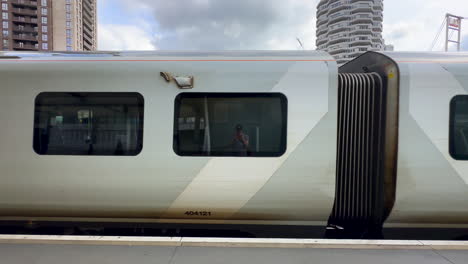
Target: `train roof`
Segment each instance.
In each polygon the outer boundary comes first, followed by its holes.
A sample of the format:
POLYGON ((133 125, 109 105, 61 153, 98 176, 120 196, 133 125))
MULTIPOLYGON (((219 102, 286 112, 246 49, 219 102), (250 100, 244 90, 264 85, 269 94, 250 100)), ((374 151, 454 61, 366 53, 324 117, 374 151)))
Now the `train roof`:
POLYGON ((389 57, 398 63, 468 63, 468 52, 377 52, 385 55, 389 57))
POLYGON ((335 61, 328 53, 321 51, 118 51, 78 52, 30 52, 4 51, 0 53, 0 59, 31 59, 50 58, 58 59, 62 58, 67 59, 71 58, 76 59, 111 59, 118 60, 120 57, 123 61, 126 58, 137 58, 154 59, 171 57, 172 58, 233 58, 250 58, 258 60, 272 58, 284 58, 290 60, 299 60, 304 59, 321 61, 335 61))

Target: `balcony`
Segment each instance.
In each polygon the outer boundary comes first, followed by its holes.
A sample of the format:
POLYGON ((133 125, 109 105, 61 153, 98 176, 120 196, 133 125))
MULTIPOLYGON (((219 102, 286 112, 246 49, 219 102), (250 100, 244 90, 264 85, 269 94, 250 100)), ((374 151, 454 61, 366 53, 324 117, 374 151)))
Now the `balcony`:
POLYGON ((318 9, 317 13, 317 17, 328 13, 328 9, 324 8, 320 8, 322 9, 318 9))
POLYGON ((323 35, 327 33, 327 27, 319 27, 316 32, 317 36, 319 36, 323 35))
POLYGON ((337 12, 343 10, 349 9, 350 5, 346 3, 340 2, 336 2, 338 3, 334 3, 329 6, 329 13, 332 13, 337 12))
POLYGON ((329 22, 328 24, 330 25, 339 22, 344 21, 349 19, 349 12, 347 11, 343 11, 339 12, 329 16, 328 20, 329 22))
POLYGON ((345 52, 349 50, 349 45, 347 44, 336 44, 338 45, 333 45, 328 47, 328 49, 330 53, 335 52, 333 53, 341 52, 345 52))
POLYGON ((13 26, 13 32, 25 32, 36 33, 38 32, 38 28, 34 27, 15 26, 14 28, 13 26))
POLYGON ((317 39, 316 44, 318 46, 322 45, 323 44, 327 43, 328 39, 327 41, 327 38, 323 38, 321 39, 317 39))
POLYGON ((37 1, 21 0, 11 0, 11 2, 13 6, 26 7, 32 7, 37 8, 37 1))
POLYGON ((373 35, 373 32, 371 31, 371 27, 366 28, 362 27, 363 28, 358 27, 360 28, 354 28, 350 30, 350 36, 367 35, 367 36, 372 35, 373 35))
POLYGON ((365 52, 369 50, 371 47, 372 49, 372 45, 357 45, 352 47, 351 52, 365 52))
POLYGON ((347 54, 349 51, 349 49, 347 48, 338 48, 340 49, 330 50, 329 48, 328 52, 330 55, 334 56, 347 54))
POLYGON ((366 23, 366 22, 370 24, 374 21, 373 20, 371 16, 359 15, 360 16, 353 17, 351 20, 350 25, 354 25, 366 23))
POLYGON ((325 17, 321 18, 318 19, 316 23, 317 26, 326 26, 327 22, 328 24, 328 19, 325 15, 325 17))
POLYGON ((21 17, 15 16, 14 18, 13 16, 12 22, 23 24, 38 24, 38 20, 35 18, 25 17, 21 17))
POLYGON ((375 25, 372 27, 372 31, 377 32, 382 32, 383 30, 383 26, 381 25, 375 25))
POLYGON ((351 12, 353 14, 360 12, 372 12, 372 7, 370 3, 362 3, 358 4, 352 5, 351 12))
POLYGON ((374 4, 375 1, 371 0, 350 0, 350 3, 355 4, 374 4))
POLYGON ((379 11, 383 11, 384 8, 383 3, 374 3, 373 6, 374 9, 379 11))
POLYGON ((20 34, 13 34, 12 37, 13 39, 18 40, 23 40, 35 42, 38 42, 38 37, 34 35, 20 34))
MULTIPOLYGON (((91 17, 87 15, 83 15, 83 25, 87 25, 89 26, 94 25, 94 21, 96 21, 91 17)), ((83 14, 85 14, 84 11, 83 14)))
POLYGON ((319 18, 316 20, 327 20, 328 19, 328 15, 326 14, 322 15, 317 17, 319 18))
POLYGON ((14 49, 17 50, 25 50, 38 51, 38 47, 37 45, 25 44, 19 43, 15 43, 13 46, 14 49))
POLYGON ((349 23, 344 23, 336 25, 330 27, 328 32, 329 32, 330 35, 333 34, 346 31, 349 31, 350 27, 348 24, 349 23))
POLYGON ((83 1, 83 6, 86 7, 86 8, 83 8, 85 11, 87 7, 88 10, 93 11, 94 11, 94 7, 92 3, 88 0, 83 0, 82 3, 83 1))
POLYGON ((24 8, 13 8, 12 11, 13 14, 18 15, 23 15, 37 17, 37 10, 35 10, 24 8))
POLYGON ((363 47, 363 46, 367 47, 371 47, 372 45, 372 41, 369 39, 355 39, 350 41, 350 45, 349 46, 353 48, 356 47, 363 47))
POLYGON ((324 50, 326 47, 326 45, 320 45, 316 47, 318 48, 316 49, 320 50, 324 50))
POLYGON ((350 39, 348 34, 343 34, 344 33, 340 34, 335 34, 335 36, 334 37, 330 37, 328 42, 330 46, 331 45, 343 42, 348 42, 350 39))
POLYGON ((374 14, 373 19, 375 21, 383 22, 383 14, 379 13, 381 14, 374 14))
POLYGON ((90 44, 88 45, 92 46, 94 45, 93 40, 91 37, 86 34, 83 34, 83 44, 90 44))

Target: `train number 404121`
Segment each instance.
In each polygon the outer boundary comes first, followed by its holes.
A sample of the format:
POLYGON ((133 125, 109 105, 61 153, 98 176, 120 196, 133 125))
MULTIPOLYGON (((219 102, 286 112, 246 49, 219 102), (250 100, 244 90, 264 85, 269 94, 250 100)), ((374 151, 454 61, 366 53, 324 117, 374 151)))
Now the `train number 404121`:
POLYGON ((197 216, 208 217, 212 216, 212 213, 208 211, 186 211, 184 214, 188 216, 197 216))

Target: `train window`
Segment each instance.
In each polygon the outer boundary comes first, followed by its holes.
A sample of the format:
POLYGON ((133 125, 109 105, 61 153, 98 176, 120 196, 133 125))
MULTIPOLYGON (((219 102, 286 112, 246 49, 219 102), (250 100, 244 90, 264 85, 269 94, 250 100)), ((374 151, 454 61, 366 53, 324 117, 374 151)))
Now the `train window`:
POLYGON ((287 100, 285 96, 279 93, 249 93, 245 94, 233 93, 182 93, 175 99, 175 113, 173 149, 180 156, 222 156, 236 157, 240 156, 259 157, 280 157, 286 150, 287 116, 287 100))
POLYGON ((457 160, 468 160, 468 95, 458 95, 453 98, 450 105, 450 110, 449 147, 449 151, 452 157, 457 160))
POLYGON ((143 139, 143 121, 144 99, 139 93, 68 93, 50 92, 38 94, 35 101, 35 111, 33 149, 40 155, 80 155, 133 156, 139 154, 142 149, 143 139))

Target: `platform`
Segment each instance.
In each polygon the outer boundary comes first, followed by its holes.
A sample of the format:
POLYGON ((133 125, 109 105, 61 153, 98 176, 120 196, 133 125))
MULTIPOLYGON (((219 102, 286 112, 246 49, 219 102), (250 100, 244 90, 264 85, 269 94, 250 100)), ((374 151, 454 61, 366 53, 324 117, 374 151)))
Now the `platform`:
POLYGON ((468 242, 446 241, 387 241, 292 239, 243 239, 221 238, 187 238, 165 237, 96 237, 74 236, 27 236, 5 235, 0 237, 0 263, 17 264, 54 264, 58 263, 75 264, 81 263, 118 264, 179 264, 234 263, 238 264, 255 263, 315 263, 326 264, 330 263, 365 264, 369 263, 388 264, 418 263, 425 264, 457 264, 468 263, 468 242))

